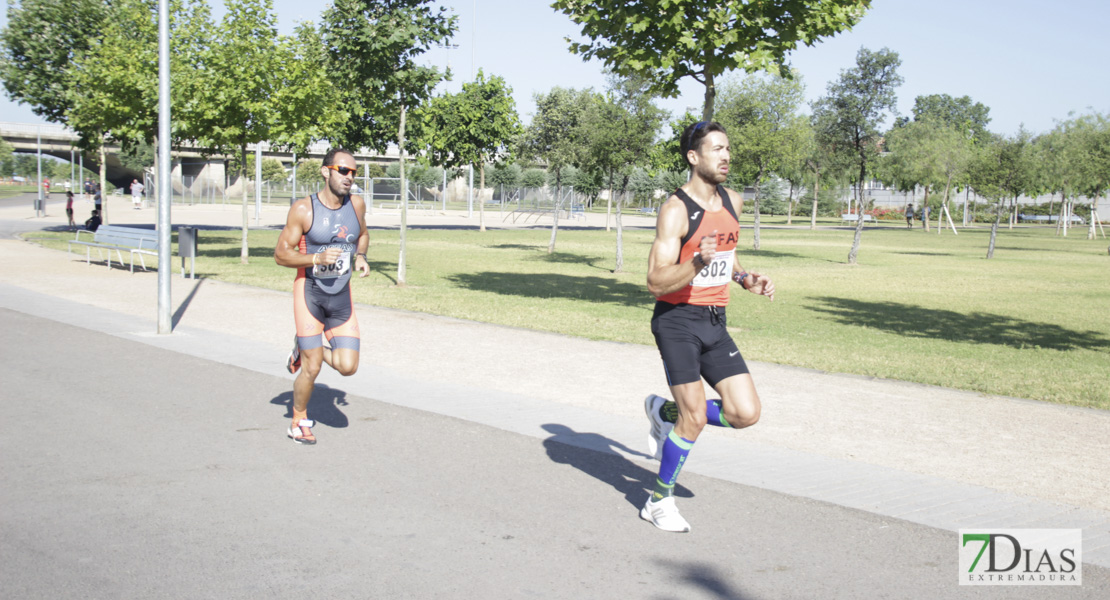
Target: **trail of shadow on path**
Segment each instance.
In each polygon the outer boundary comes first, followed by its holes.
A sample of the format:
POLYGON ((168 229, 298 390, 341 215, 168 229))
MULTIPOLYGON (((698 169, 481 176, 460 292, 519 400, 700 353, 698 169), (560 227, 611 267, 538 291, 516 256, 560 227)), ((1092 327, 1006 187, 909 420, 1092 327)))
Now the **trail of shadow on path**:
POLYGON ((668 560, 657 560, 656 562, 662 566, 673 570, 675 579, 704 591, 709 597, 718 598, 722 600, 744 600, 751 597, 743 594, 728 583, 718 570, 701 562, 683 562, 668 560))
MULTIPOLYGON (((596 433, 580 433, 562 424, 548 423, 541 427, 553 435, 542 442, 552 462, 569 465, 609 485, 622 494, 629 503, 638 509, 643 506, 649 491, 653 489, 657 473, 640 466, 621 455, 618 451, 649 459, 654 457, 631 449, 618 442, 596 433)), ((675 496, 686 498, 693 497, 693 493, 680 484, 675 484, 675 496)))
POLYGON ((202 285, 206 280, 203 276, 196 281, 196 282, 193 288, 179 306, 172 316, 171 321, 171 331, 176 328, 184 315, 188 307, 202 285))
MULTIPOLYGON (((338 407, 348 405, 345 391, 331 388, 324 384, 317 383, 308 405, 307 417, 331 428, 346 428, 349 424, 348 418, 338 407)), ((293 418, 293 394, 291 390, 278 395, 269 402, 272 404, 286 407, 285 417, 289 419, 293 418)))
POLYGON ((486 272, 464 273, 451 276, 447 279, 467 289, 490 292, 506 295, 536 298, 560 298, 623 305, 651 310, 653 302, 645 286, 617 281, 611 278, 544 273, 486 272))
POLYGON ((1053 324, 1033 322, 1001 315, 982 312, 963 313, 894 302, 876 302, 830 297, 814 298, 817 304, 806 309, 825 314, 840 324, 868 327, 908 337, 929 338, 957 342, 1003 345, 1020 349, 1035 347, 1058 350, 1081 349, 1110 352, 1110 341, 1101 332, 1070 329, 1053 324))

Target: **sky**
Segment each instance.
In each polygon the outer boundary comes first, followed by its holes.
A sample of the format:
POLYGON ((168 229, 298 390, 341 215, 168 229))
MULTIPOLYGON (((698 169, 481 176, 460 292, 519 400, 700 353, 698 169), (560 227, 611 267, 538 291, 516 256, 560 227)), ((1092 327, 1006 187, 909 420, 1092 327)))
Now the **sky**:
MULTIPOLYGON (((1094 111, 1110 114, 1110 71, 1104 61, 1110 59, 1110 36, 1106 35, 1110 16, 1110 3, 1103 0, 1059 0, 1053 3, 1031 0, 874 0, 871 9, 854 29, 791 53, 789 62, 801 75, 808 103, 825 94, 827 84, 852 65, 861 46, 875 51, 885 47, 900 54, 903 85, 897 90, 899 114, 911 115, 915 96, 933 94, 966 95, 990 108, 989 130, 1011 136, 1022 126, 1034 133, 1046 132, 1070 115, 1094 111)), ((585 62, 569 52, 565 37, 580 39, 580 27, 541 0, 452 0, 436 3, 451 10, 460 18, 452 49, 432 48, 426 55, 429 64, 451 68, 455 77, 445 88, 453 93, 479 69, 503 77, 512 88, 520 115, 527 123, 535 109, 534 96, 556 86, 604 90, 606 83, 600 61, 585 62)), ((322 4, 293 0, 274 0, 280 33, 290 33, 298 21, 319 21, 322 4)), ((658 101, 677 118, 688 109, 699 114, 704 88, 690 78, 681 85, 681 97, 658 101)), ((0 121, 43 122, 26 106, 19 106, 0 93, 0 121)), ((224 13, 221 0, 209 0, 217 19, 224 13)), ((1 15, 0 26, 7 26, 7 16, 1 15)))

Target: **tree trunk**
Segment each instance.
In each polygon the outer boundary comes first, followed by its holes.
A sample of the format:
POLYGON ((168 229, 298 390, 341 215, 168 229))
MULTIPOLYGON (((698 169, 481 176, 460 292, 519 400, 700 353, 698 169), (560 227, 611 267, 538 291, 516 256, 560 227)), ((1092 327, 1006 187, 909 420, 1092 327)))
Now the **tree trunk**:
POLYGON ((925 229, 927 233, 930 231, 930 224, 928 212, 928 206, 930 187, 925 185, 924 191, 924 195, 922 209, 922 225, 925 229))
POLYGON ((819 181, 819 177, 820 173, 819 169, 815 169, 815 179, 813 201, 812 205, 810 229, 815 231, 816 225, 816 219, 818 207, 819 181))
POLYGON ((239 170, 240 182, 242 186, 242 223, 241 256, 240 255, 241 264, 249 264, 249 249, 248 234, 249 220, 248 203, 247 184, 245 175, 246 171, 246 144, 242 143, 240 147, 240 161, 239 170))
POLYGON ((102 138, 99 150, 100 160, 99 172, 101 204, 101 222, 105 225, 109 224, 108 215, 108 198, 106 188, 106 151, 104 147, 104 141, 102 136, 102 138))
POLYGON ((486 228, 484 222, 484 203, 482 200, 482 193, 484 189, 484 173, 485 161, 483 160, 480 167, 480 180, 478 196, 480 220, 480 225, 479 232, 485 232, 486 228))
POLYGON ((1016 218, 1016 211, 1017 195, 1011 199, 1010 203, 1010 207, 1008 211, 1008 229, 1011 230, 1013 229, 1016 218))
POLYGON ((864 222, 863 216, 865 208, 863 202, 862 187, 866 174, 866 168, 865 163, 861 163, 861 167, 857 187, 857 200, 858 208, 857 221, 852 246, 848 258, 848 264, 856 264, 861 241, 864 222))
POLYGON ((554 207, 553 224, 551 232, 551 236, 549 244, 548 253, 553 254, 555 247, 557 235, 559 219, 559 213, 561 201, 561 172, 556 174, 556 195, 554 207))
POLYGON ((1048 215, 1052 215, 1055 207, 1054 202, 1054 192, 1050 194, 1050 209, 1049 207, 1048 215))
POLYGON ((997 234, 1001 216, 1002 206, 1003 200, 1000 199, 996 204, 996 217, 992 224, 991 232, 987 255, 986 259, 991 259, 993 256, 997 234))
POLYGON ((1091 208, 1089 220, 1090 222, 1090 226, 1087 239, 1091 240, 1096 239, 1096 224, 1097 202, 1100 196, 1098 193, 1091 202, 1091 208))
POLYGON ((787 224, 788 226, 792 224, 792 219, 794 207, 794 196, 793 196, 795 185, 794 181, 790 181, 790 189, 788 195, 788 217, 787 224))
POLYGON ((606 233, 610 231, 610 225, 609 221, 612 210, 613 202, 613 176, 611 171, 609 175, 608 196, 605 226, 606 233))
POLYGON ((616 202, 615 224, 616 222, 616 256, 614 273, 619 273, 623 272, 623 229, 621 215, 622 217, 622 203, 628 183, 629 177, 625 176, 622 186, 622 198, 616 202))
POLYGON ((764 170, 760 167, 755 184, 755 197, 753 201, 754 222, 753 223, 753 250, 760 251, 760 209, 759 205, 760 189, 760 184, 764 170))
POLYGON ((942 201, 942 205, 938 215, 938 235, 942 232, 945 218, 946 218, 947 214, 949 199, 949 195, 951 184, 951 176, 948 176, 942 201))
POLYGON ((712 74, 706 72, 705 77, 705 88, 704 103, 702 121, 708 122, 713 121, 716 90, 715 89, 715 81, 712 74))
POLYGON ((1062 224, 1062 234, 1065 238, 1068 232, 1068 228, 1070 224, 1070 220, 1072 199, 1066 197, 1062 205, 1063 213, 1061 220, 1062 224))

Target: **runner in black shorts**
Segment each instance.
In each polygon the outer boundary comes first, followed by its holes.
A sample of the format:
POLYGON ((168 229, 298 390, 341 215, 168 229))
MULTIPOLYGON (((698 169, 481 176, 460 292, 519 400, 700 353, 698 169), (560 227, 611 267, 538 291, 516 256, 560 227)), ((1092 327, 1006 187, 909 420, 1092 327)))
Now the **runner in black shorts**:
POLYGON ((639 515, 666 531, 687 532, 691 528, 675 507, 673 492, 675 481, 704 425, 741 428, 753 425, 759 420, 761 404, 746 364, 726 328, 726 307, 729 301, 729 281, 734 281, 752 293, 774 298, 774 285, 767 276, 746 271, 736 263, 735 250, 739 234, 738 215, 743 205, 740 195, 720 185, 727 179, 730 158, 728 138, 722 126, 714 122, 700 122, 685 128, 679 147, 691 167, 691 178, 661 206, 656 235, 649 258, 647 286, 657 300, 651 325, 675 402, 650 394, 645 400, 645 411, 652 425, 648 448, 661 462, 655 488, 639 515), (719 400, 706 400, 702 378, 721 395, 719 400))
POLYGON ((364 219, 365 207, 363 198, 349 193, 358 172, 353 154, 344 149, 332 149, 325 156, 321 170, 326 186, 321 192, 299 200, 292 205, 275 249, 275 260, 280 265, 298 269, 294 287, 294 311, 296 330, 293 349, 287 361, 287 370, 292 373, 300 372, 294 383, 293 404, 293 420, 287 436, 301 444, 315 444, 316 440, 311 430, 314 422, 307 418, 307 406, 322 364, 327 364, 345 376, 355 374, 359 363, 360 336, 349 283, 353 269, 361 270, 360 278, 367 276, 369 269, 365 255, 369 241, 364 219), (321 335, 328 337, 331 347, 325 347, 321 335))

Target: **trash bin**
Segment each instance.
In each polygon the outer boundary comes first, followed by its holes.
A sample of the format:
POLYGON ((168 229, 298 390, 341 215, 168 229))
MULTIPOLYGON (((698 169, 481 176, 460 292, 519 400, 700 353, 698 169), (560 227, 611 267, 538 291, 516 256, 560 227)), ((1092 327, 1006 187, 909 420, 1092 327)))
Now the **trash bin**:
POLYGON ((185 273, 185 263, 187 258, 191 259, 190 270, 190 278, 195 280, 195 260, 197 255, 198 237, 198 231, 196 227, 180 226, 178 229, 178 253, 182 260, 182 276, 184 279, 185 273))
POLYGON ((36 197, 33 201, 33 206, 35 213, 36 217, 40 216, 45 216, 45 199, 39 198, 36 197))

